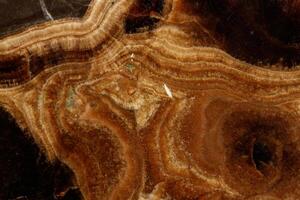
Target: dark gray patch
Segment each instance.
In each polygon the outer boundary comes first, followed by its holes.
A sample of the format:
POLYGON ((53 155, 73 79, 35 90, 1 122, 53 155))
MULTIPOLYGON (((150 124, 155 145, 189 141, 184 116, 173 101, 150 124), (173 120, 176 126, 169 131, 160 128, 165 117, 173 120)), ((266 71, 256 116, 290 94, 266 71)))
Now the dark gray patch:
MULTIPOLYGON (((27 27, 34 24, 40 23, 51 20, 50 16, 45 15, 45 8, 43 12, 40 0, 0 0, 0 36, 4 37, 6 35, 18 31, 22 31, 27 27)), ((69 17, 73 17, 77 18, 82 17, 85 13, 91 0, 43 0, 48 13, 49 13, 54 20, 57 19, 69 17)))

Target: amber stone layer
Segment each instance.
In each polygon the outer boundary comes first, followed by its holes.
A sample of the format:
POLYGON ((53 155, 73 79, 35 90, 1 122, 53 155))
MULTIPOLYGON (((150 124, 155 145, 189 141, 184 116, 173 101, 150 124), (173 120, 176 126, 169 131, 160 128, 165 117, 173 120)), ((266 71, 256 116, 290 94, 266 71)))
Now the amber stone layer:
POLYGON ((74 173, 83 198, 87 200, 104 199, 213 199, 296 199, 300 196, 299 157, 300 74, 295 63, 293 70, 281 70, 289 65, 277 63, 280 67, 257 66, 233 56, 215 33, 208 28, 206 19, 197 13, 198 5, 182 0, 150 1, 118 0, 95 0, 90 3, 90 8, 82 19, 66 19, 42 23, 17 34, 7 36, 0 41, 0 76, 1 80, 0 105, 12 114, 22 128, 29 130, 30 134, 51 160, 57 159, 66 164, 74 173), (187 9, 194 5, 195 10, 187 9))

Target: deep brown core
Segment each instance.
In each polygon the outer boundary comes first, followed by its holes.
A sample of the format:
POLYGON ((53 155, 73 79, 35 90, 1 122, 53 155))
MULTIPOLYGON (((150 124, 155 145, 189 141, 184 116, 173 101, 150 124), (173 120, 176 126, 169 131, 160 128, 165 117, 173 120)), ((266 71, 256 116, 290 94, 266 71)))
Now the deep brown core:
POLYGON ((81 200, 82 198, 79 188, 74 186, 73 183, 74 174, 68 167, 59 161, 55 161, 54 163, 50 163, 31 138, 23 132, 9 114, 0 108, 0 187, 0 199, 18 199, 23 200, 32 199, 55 200, 81 200))
MULTIPOLYGON (((290 143, 290 117, 287 113, 282 113, 278 108, 268 108, 255 106, 253 107, 249 104, 235 107, 228 115, 224 116, 223 129, 222 127, 226 156, 226 163, 228 183, 239 191, 248 195, 260 194, 268 190, 281 180, 287 178, 283 176, 283 173, 289 173, 282 170, 286 165, 286 161, 293 163, 294 161, 286 156, 285 151, 286 146, 290 143)), ((294 168, 293 164, 289 167, 294 168)))
POLYGON ((283 65, 291 67, 300 64, 300 50, 299 46, 300 40, 300 7, 293 6, 293 1, 265 0, 242 1, 232 0, 186 0, 187 4, 194 15, 200 17, 201 22, 220 43, 221 48, 236 58, 258 65, 271 65, 275 64, 281 66, 283 65))
POLYGON ((164 1, 165 0, 137 0, 133 5, 131 8, 127 18, 125 20, 125 32, 131 34, 131 33, 135 33, 147 31, 153 29, 160 20, 157 17, 161 16, 163 11, 164 1))
POLYGON ((285 135, 287 134, 282 124, 283 122, 279 119, 270 119, 266 116, 258 116, 262 114, 252 113, 253 114, 248 113, 244 114, 240 113, 235 116, 237 117, 236 122, 233 127, 231 127, 234 131, 232 135, 233 147, 234 151, 232 156, 233 160, 235 156, 240 157, 245 157, 249 158, 244 161, 248 163, 248 166, 255 169, 259 171, 264 175, 268 174, 267 170, 270 168, 268 166, 277 167, 282 152, 281 147, 283 145, 280 140, 285 135))
POLYGON ((272 162, 273 156, 270 147, 268 147, 268 145, 262 142, 258 142, 260 141, 256 142, 255 142, 253 146, 252 157, 254 163, 256 168, 259 170, 262 170, 263 166, 266 165, 271 164, 272 162))

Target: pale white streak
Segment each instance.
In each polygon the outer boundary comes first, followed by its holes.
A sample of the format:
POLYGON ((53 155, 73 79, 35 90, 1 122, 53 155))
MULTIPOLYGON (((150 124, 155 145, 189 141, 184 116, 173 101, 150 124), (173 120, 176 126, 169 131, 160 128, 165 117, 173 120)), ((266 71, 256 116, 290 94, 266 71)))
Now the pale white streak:
POLYGON ((170 88, 165 84, 163 84, 163 86, 167 94, 170 98, 173 98, 172 92, 170 88))
POLYGON ((46 5, 44 1, 45 0, 39 0, 41 8, 45 17, 46 18, 52 20, 54 20, 52 16, 47 9, 46 5))
POLYGON ((133 61, 134 56, 133 52, 130 56, 131 60, 132 63, 133 61))

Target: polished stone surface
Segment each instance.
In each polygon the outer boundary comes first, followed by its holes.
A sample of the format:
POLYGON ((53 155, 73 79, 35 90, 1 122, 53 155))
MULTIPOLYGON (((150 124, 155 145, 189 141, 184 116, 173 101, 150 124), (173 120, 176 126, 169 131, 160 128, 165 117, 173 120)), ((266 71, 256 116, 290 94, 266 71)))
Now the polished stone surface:
MULTIPOLYGON (((128 199, 137 200, 186 199, 261 200, 298 200, 300 195, 300 107, 300 48, 298 37, 300 32, 300 1, 287 1, 255 0, 251 1, 229 0, 93 0, 84 20, 55 20, 59 9, 63 1, 53 4, 38 0, 45 22, 26 31, 11 35, 0 40, 0 104, 28 134, 52 163, 58 161, 65 164, 74 173, 62 175, 58 180, 77 178, 74 182, 63 184, 51 184, 48 191, 42 191, 44 199, 30 193, 32 187, 0 199, 39 199, 46 200, 54 195, 61 200, 75 200, 68 191, 81 195, 85 200, 128 199)), ((28 184, 11 185, 11 180, 23 179, 14 166, 22 163, 27 164, 26 159, 35 161, 37 156, 33 153, 27 154, 30 147, 22 148, 26 133, 21 133, 19 141, 11 138, 17 131, 13 125, 4 126, 8 117, 3 111, 2 130, 2 156, 0 160, 0 182, 11 186, 3 189, 4 193, 28 184), (14 152, 26 154, 18 159, 14 158, 14 152)), ((37 170, 44 167, 28 166, 30 177, 34 177, 37 170)), ((44 175, 39 179, 48 183, 51 179, 44 175)), ((30 179, 32 186, 41 184, 30 179)))

